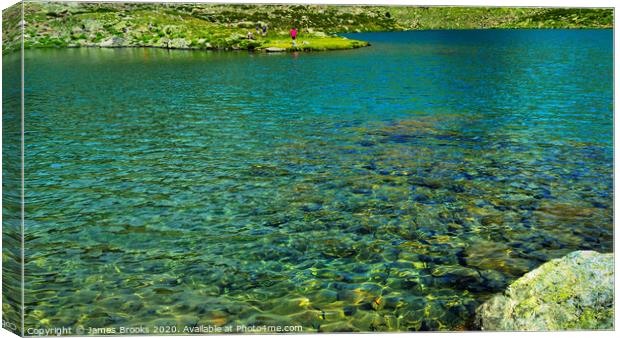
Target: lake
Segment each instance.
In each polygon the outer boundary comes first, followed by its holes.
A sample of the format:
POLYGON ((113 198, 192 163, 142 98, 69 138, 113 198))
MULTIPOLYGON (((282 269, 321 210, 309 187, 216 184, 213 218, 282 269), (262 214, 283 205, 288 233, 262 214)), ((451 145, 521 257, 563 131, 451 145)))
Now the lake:
POLYGON ((612 30, 467 30, 352 34, 348 37, 369 41, 372 47, 346 51, 282 54, 134 49, 69 49, 27 50, 25 56, 26 178, 26 327, 68 326, 105 327, 162 325, 170 333, 181 333, 185 325, 301 325, 305 331, 471 330, 476 307, 520 276, 547 261, 579 249, 613 251, 613 38, 612 30))

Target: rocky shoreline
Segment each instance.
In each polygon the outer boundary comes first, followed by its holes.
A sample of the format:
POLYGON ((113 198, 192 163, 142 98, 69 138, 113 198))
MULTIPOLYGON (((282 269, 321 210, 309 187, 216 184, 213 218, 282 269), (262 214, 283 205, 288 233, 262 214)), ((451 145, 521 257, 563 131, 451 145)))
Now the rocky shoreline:
POLYGON ((478 308, 476 322, 480 329, 498 331, 540 331, 563 330, 614 330, 614 260, 613 253, 602 254, 594 251, 575 251, 559 259, 551 260, 512 283, 504 293, 493 297, 478 308))
POLYGON ((355 40, 348 46, 340 48, 316 48, 307 43, 304 44, 301 40, 302 46, 278 47, 248 48, 227 47, 223 48, 210 46, 200 47, 196 47, 192 46, 183 40, 165 40, 157 44, 136 44, 128 43, 122 39, 113 37, 98 44, 91 44, 87 43, 79 44, 71 44, 64 47, 69 48, 152 48, 178 50, 196 50, 219 51, 247 51, 271 53, 277 53, 301 51, 307 52, 314 51, 322 51, 342 49, 352 49, 370 46, 370 43, 355 40))

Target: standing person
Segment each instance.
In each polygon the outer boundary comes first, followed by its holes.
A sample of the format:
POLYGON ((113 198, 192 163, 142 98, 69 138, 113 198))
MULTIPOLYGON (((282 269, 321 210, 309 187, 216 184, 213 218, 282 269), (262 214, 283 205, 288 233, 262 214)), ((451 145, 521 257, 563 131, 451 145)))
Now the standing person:
POLYGON ((265 24, 263 24, 262 29, 262 34, 264 37, 267 33, 267 25, 265 24))
POLYGON ((256 34, 258 35, 260 31, 260 22, 256 24, 256 34))
POLYGON ((296 46, 296 43, 297 31, 295 27, 293 27, 290 32, 291 38, 292 38, 292 42, 293 46, 296 46))

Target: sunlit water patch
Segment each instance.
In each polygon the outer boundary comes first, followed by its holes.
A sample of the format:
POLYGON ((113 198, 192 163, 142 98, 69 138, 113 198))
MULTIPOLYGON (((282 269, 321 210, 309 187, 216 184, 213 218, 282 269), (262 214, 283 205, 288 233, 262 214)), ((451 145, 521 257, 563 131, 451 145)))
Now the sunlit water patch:
POLYGON ((33 50, 26 53, 26 256, 26 325, 35 327, 62 326, 109 327, 127 325, 302 325, 305 331, 438 330, 471 328, 475 306, 545 261, 578 249, 612 251, 612 96, 612 31, 506 31, 449 31, 358 34, 373 47, 352 51, 280 55, 175 51, 148 49, 89 49, 33 50))

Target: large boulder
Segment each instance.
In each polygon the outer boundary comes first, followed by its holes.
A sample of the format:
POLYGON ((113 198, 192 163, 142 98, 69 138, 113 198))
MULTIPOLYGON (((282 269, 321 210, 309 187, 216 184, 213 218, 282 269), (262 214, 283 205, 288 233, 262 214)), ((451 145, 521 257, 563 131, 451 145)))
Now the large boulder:
POLYGON ((170 40, 168 44, 168 48, 175 49, 185 49, 189 48, 189 46, 190 42, 187 40, 183 38, 176 38, 171 40, 170 40))
POLYGON ((593 251, 576 251, 562 258, 549 261, 515 281, 504 293, 493 297, 478 308, 476 322, 482 330, 521 331, 570 330, 575 329, 613 329, 614 309, 614 261, 613 254, 603 254, 593 251))
POLYGON ((102 41, 99 45, 101 47, 121 47, 126 46, 126 40, 122 38, 114 36, 115 37, 111 37, 106 40, 102 41))

